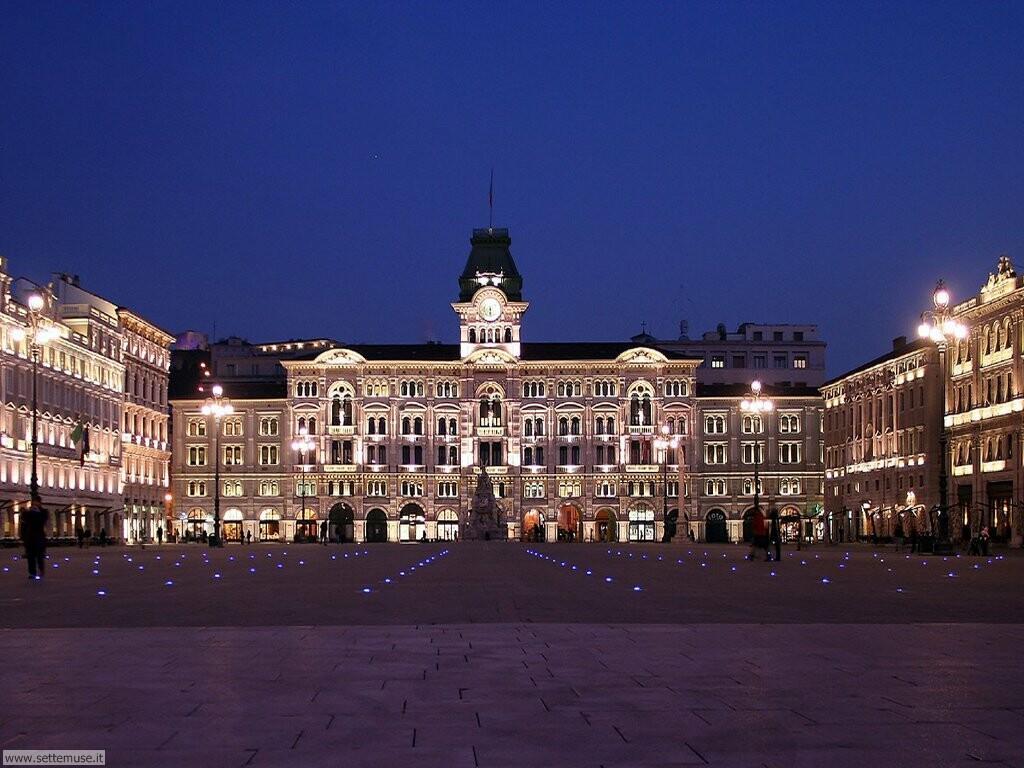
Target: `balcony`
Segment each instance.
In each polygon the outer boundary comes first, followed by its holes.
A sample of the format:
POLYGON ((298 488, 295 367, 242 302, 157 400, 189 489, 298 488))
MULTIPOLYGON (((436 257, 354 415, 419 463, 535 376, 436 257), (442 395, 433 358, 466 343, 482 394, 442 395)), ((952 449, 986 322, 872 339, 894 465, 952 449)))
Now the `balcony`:
POLYGON ((653 423, 652 425, 628 425, 628 433, 631 435, 653 435, 655 430, 653 423))
POLYGON ((355 431, 355 427, 354 424, 342 425, 336 425, 330 424, 327 428, 329 435, 353 435, 355 431))
POLYGON ((505 433, 505 427, 502 425, 477 425, 477 435, 480 437, 502 437, 505 433))
POLYGON ((353 473, 357 471, 357 465, 353 463, 349 463, 345 464, 323 464, 323 472, 344 473, 353 473))
POLYGON ((661 471, 661 465, 655 464, 627 464, 625 468, 625 472, 636 473, 655 473, 661 471))

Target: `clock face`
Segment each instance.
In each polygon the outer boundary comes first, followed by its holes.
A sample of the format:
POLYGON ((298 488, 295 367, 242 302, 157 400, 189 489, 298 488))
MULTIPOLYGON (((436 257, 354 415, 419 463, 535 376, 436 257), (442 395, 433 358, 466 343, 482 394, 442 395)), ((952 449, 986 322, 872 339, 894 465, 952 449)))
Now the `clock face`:
POLYGON ((487 297, 479 304, 479 314, 486 322, 492 322, 496 320, 500 317, 502 309, 500 302, 495 297, 487 297))

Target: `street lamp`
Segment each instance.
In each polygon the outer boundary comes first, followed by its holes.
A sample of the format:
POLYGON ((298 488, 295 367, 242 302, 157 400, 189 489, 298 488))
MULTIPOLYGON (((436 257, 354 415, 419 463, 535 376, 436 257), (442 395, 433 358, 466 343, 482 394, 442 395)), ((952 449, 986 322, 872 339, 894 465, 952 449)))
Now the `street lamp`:
POLYGON ((37 465, 38 441, 37 425, 38 421, 37 386, 38 368, 42 347, 59 336, 59 332, 51 325, 44 325, 42 311, 46 303, 40 294, 33 293, 27 299, 28 317, 28 329, 15 328, 12 333, 12 339, 17 342, 27 341, 32 363, 32 392, 30 497, 34 505, 41 504, 39 489, 37 465))
POLYGON ((663 519, 665 527, 663 538, 664 543, 670 541, 668 522, 668 503, 667 472, 669 460, 669 449, 676 450, 679 445, 679 436, 671 435, 668 425, 662 425, 660 435, 653 440, 655 449, 661 453, 662 457, 663 503, 663 519))
POLYGON ((949 540, 948 505, 947 501, 948 491, 947 455, 948 447, 944 416, 946 408, 947 348, 950 342, 957 342, 966 338, 968 333, 967 327, 955 319, 949 308, 951 295, 940 278, 932 295, 933 309, 922 313, 918 331, 920 338, 929 340, 936 345, 939 357, 939 367, 942 396, 940 400, 939 423, 939 469, 938 540, 946 545, 949 540))
MULTIPOLYGON (((745 413, 750 413, 758 420, 752 423, 752 427, 761 427, 752 430, 756 436, 760 432, 764 431, 764 423, 760 416, 770 412, 775 408, 772 400, 761 395, 762 385, 759 380, 754 380, 751 384, 751 391, 740 403, 741 410, 745 413)), ((755 436, 753 452, 754 464, 754 506, 755 514, 759 511, 760 497, 759 479, 760 447, 755 436)))
POLYGON ((212 416, 214 424, 214 463, 215 469, 214 486, 214 537, 209 541, 210 546, 221 546, 220 531, 220 462, 219 448, 220 424, 222 418, 235 412, 233 406, 228 398, 223 397, 223 388, 219 385, 214 385, 211 390, 212 396, 206 399, 202 408, 203 415, 212 416))
POLYGON ((300 518, 305 526, 306 516, 306 484, 305 476, 308 470, 308 455, 315 447, 315 443, 309 435, 306 428, 300 428, 299 433, 299 437, 292 441, 291 447, 300 454, 303 479, 300 487, 301 509, 300 518))

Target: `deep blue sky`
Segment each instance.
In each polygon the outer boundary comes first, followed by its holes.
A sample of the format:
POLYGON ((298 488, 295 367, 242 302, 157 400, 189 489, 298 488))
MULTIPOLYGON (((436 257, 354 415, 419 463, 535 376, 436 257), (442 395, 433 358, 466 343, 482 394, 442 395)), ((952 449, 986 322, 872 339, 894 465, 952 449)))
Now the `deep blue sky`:
POLYGON ((1002 251, 1024 264, 1024 58, 1024 3, 674 3, 568 4, 58 3, 3 3, 0 44, 0 246, 16 274, 80 273, 86 285, 174 330, 194 328, 263 339, 316 335, 371 342, 455 339, 453 301, 473 226, 486 226, 488 175, 496 169, 495 225, 510 227, 530 309, 523 333, 532 340, 621 339, 638 332, 642 320, 658 336, 676 335, 679 318, 689 318, 692 333, 745 320, 818 323, 828 343, 832 374, 885 351, 893 335, 912 331, 937 277, 944 275, 958 297, 977 291, 1002 251))

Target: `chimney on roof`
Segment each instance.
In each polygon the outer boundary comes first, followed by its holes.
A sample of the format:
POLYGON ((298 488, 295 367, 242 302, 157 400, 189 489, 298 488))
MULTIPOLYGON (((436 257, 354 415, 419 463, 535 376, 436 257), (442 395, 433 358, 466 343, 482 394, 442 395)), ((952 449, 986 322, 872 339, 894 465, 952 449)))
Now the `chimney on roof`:
POLYGON ((898 351, 903 348, 907 345, 907 337, 903 335, 894 338, 892 342, 893 351, 898 351))

